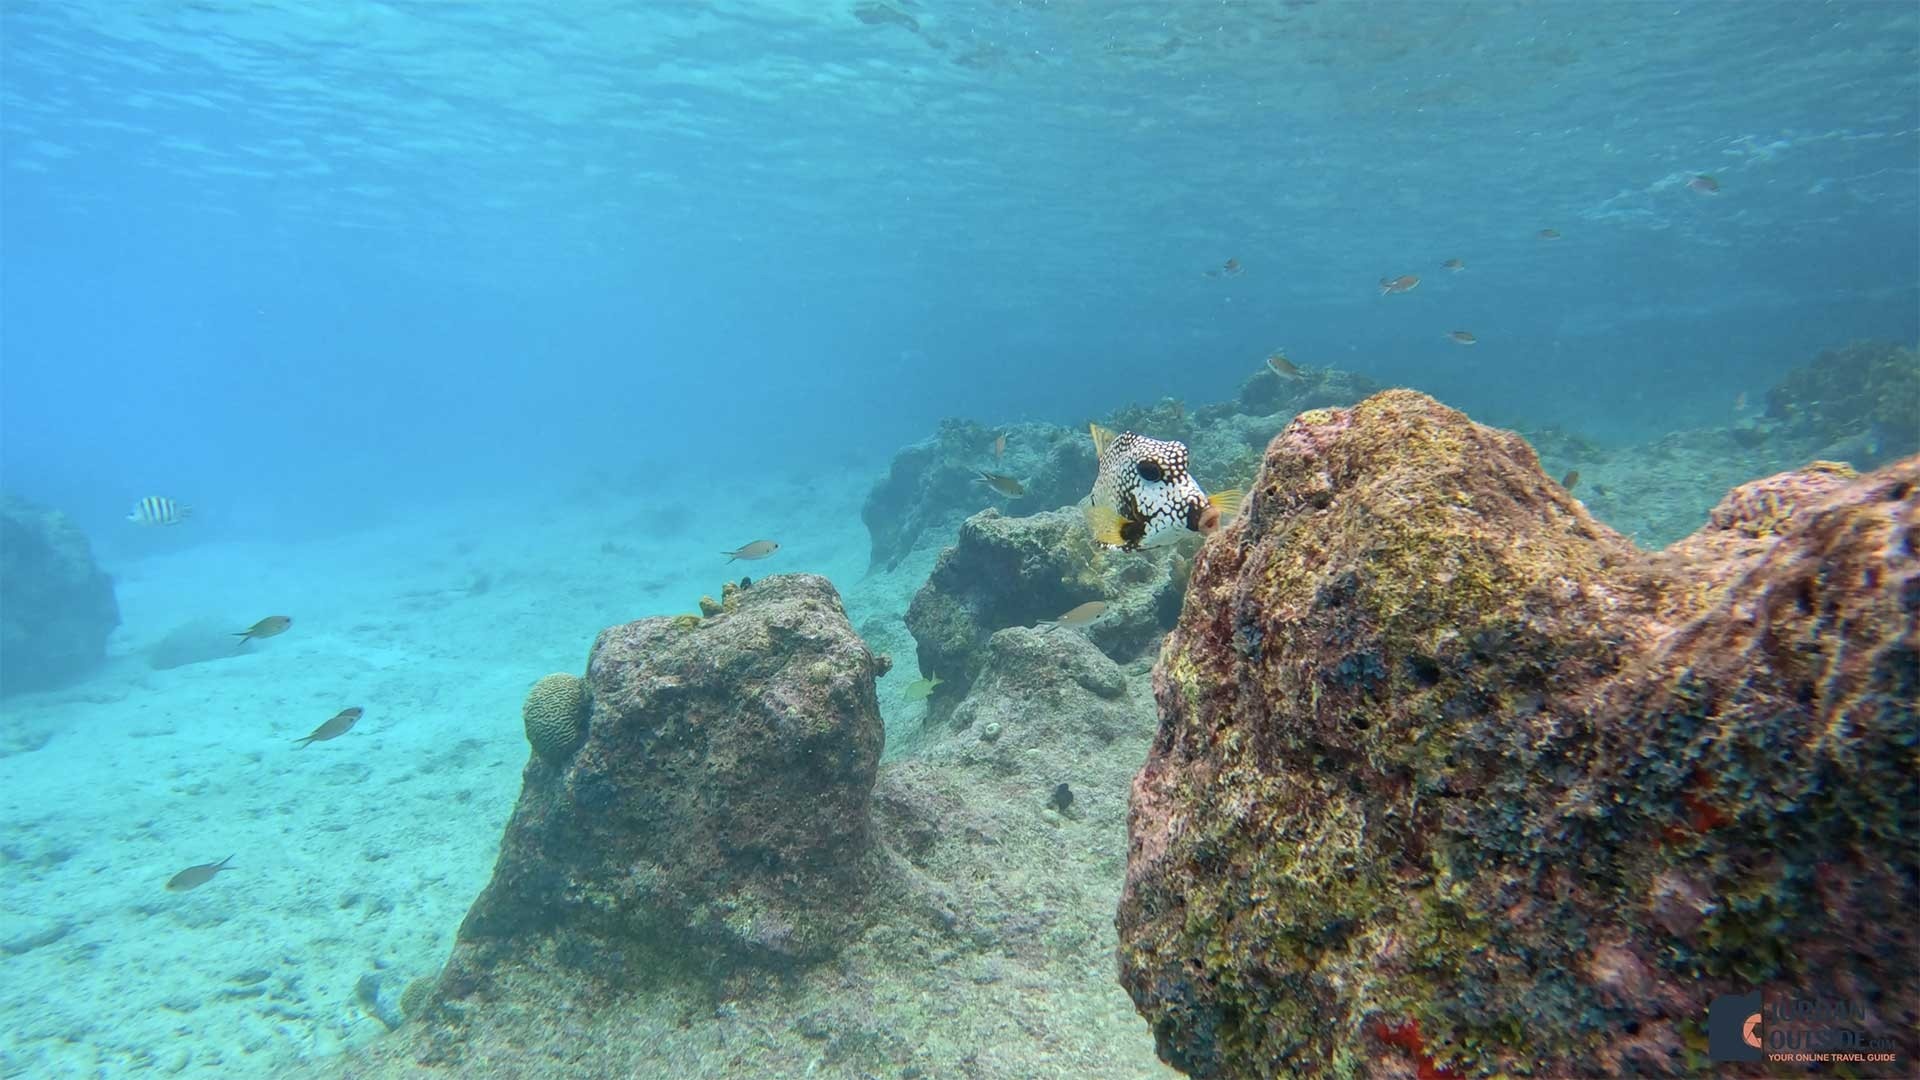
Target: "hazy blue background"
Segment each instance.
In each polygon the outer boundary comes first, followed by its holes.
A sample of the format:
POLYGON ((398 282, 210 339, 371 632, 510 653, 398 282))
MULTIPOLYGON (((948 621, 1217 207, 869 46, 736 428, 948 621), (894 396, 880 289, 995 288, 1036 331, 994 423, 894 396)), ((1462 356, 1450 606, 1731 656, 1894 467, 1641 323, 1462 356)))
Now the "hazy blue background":
POLYGON ((296 531, 465 494, 514 500, 555 483, 666 463, 726 498, 773 472, 881 467, 944 415, 1077 422, 1131 400, 1225 398, 1270 349, 1422 387, 1495 423, 1563 425, 1615 437, 1729 418, 1731 401, 1831 343, 1920 336, 1920 11, 1913 3, 1012 3, 529 3, 9 0, 0 7, 0 483, 66 509, 99 534, 142 494, 171 494, 246 530, 296 531), (1408 272, 1426 279, 1414 294, 1379 298, 1375 280, 1408 272), (1721 179, 1718 198, 1683 187, 1699 171, 1721 179), (1202 276, 1231 256, 1246 266, 1233 280, 1202 276), (1445 341, 1450 328, 1481 337, 1471 351, 1445 341))

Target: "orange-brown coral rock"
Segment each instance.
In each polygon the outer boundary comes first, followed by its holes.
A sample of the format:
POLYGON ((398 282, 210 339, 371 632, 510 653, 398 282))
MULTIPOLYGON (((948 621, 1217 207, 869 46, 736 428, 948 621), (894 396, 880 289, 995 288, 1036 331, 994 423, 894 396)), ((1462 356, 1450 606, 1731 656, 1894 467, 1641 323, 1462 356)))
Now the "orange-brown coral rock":
POLYGON ((1243 516, 1201 553, 1183 613, 1154 673, 1162 727, 1133 788, 1128 879, 1118 916, 1122 981, 1153 1028, 1163 1058, 1195 1076, 1374 1075, 1607 1075, 1705 1068, 1705 1006, 1720 993, 1843 997, 1867 1010, 1861 1028, 1915 1060, 1918 788, 1914 785, 1920 601, 1920 458, 1851 481, 1826 465, 1766 482, 1767 535, 1737 529, 1740 511, 1660 554, 1639 553, 1542 472, 1529 446, 1413 392, 1390 390, 1349 409, 1303 413, 1269 447, 1243 516))

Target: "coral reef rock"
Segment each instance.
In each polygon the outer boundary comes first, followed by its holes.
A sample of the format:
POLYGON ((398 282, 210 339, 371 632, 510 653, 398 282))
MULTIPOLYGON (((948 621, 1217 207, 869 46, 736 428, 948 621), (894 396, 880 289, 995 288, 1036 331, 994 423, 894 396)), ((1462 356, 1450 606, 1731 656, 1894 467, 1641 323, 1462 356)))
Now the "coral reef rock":
POLYGON ((952 714, 953 727, 973 737, 949 741, 962 765, 984 764, 999 774, 1022 774, 1036 771, 1059 782, 1072 780, 1076 763, 1094 757, 1088 748, 1107 745, 1124 736, 1142 737, 1153 730, 1153 712, 1144 694, 1130 693, 1125 672, 1081 633, 1065 627, 1044 626, 1038 629, 1015 627, 995 632, 986 645, 984 666, 972 689, 952 714))
POLYGON ((728 965, 780 970, 823 959, 857 926, 872 853, 867 813, 884 736, 874 690, 875 659, 848 623, 834 588, 821 576, 787 575, 765 578, 735 595, 731 611, 703 620, 647 619, 607 629, 596 640, 587 666, 591 713, 585 744, 559 767, 536 755, 530 760, 492 879, 469 912, 435 996, 441 1011, 454 1011, 541 976, 584 995, 613 990, 672 966, 728 965))
POLYGON ((1199 553, 1184 609, 1153 674, 1161 725, 1132 791, 1127 885, 1118 912, 1121 976, 1167 1062, 1195 1076, 1432 1076, 1681 1074, 1707 1069, 1702 1019, 1713 996, 1755 990, 1857 1002, 1869 1035, 1891 1040, 1904 1065, 1916 1056, 1916 847, 1920 794, 1913 782, 1920 671, 1920 458, 1850 481, 1827 465, 1753 488, 1793 497, 1735 499, 1700 535, 1649 556, 1591 518, 1516 436, 1484 427, 1418 393, 1391 390, 1349 409, 1305 412, 1271 443, 1243 515, 1199 553))
MULTIPOLYGON (((1124 670, 1070 627, 1006 628, 990 640, 981 674, 962 707, 970 722, 929 731, 919 753, 879 765, 869 807, 876 865, 863 894, 830 880, 816 883, 816 903, 857 909, 859 927, 825 963, 745 970, 706 950, 665 978, 654 973, 653 947, 633 945, 630 926, 651 938, 667 932, 620 916, 634 890, 660 891, 665 854, 617 855, 594 835, 545 834, 536 850, 524 830, 534 790, 582 783, 585 759, 610 742, 609 716, 636 721, 623 746, 727 676, 700 673, 679 645, 657 649, 662 629, 646 623, 609 630, 590 670, 594 702, 590 742, 564 771, 534 760, 506 853, 529 852, 516 873, 560 900, 521 906, 520 927, 503 932, 470 922, 445 973, 408 982, 396 1009, 407 1021, 392 1036, 287 1069, 287 1075, 331 1080, 438 1077, 837 1077, 1130 1080, 1163 1072, 1112 972, 1112 918, 1125 862, 1127 790, 1154 730, 1153 694, 1146 672, 1124 670), (608 692, 633 681, 605 670, 611 641, 682 657, 650 671, 654 706, 610 711, 608 692), (591 990, 612 983, 630 991, 617 996, 591 990), (1054 795, 1063 784, 1074 794, 1069 807, 1054 795)), ((700 643, 734 625, 739 647, 709 651, 728 671, 759 664, 763 653, 795 651, 792 627, 818 625, 767 613, 761 589, 790 589, 778 608, 820 607, 827 655, 858 661, 844 629, 825 614, 832 593, 776 577, 730 596, 728 613, 678 630, 700 643)), ((866 814, 867 807, 811 805, 814 790, 783 782, 762 825, 826 830, 866 814)), ((677 789, 716 808, 761 794, 726 785, 704 792, 709 769, 731 775, 719 755, 696 761, 662 747, 677 789)), ((744 872, 723 868, 718 891, 701 872, 716 864, 694 845, 699 866, 675 877, 676 888, 707 890, 718 907, 744 872)), ((589 829, 628 827, 651 798, 593 801, 589 829)), ((738 681, 735 693, 780 699, 773 682, 738 681)), ((686 712, 688 725, 720 725, 717 709, 686 712)), ((771 715, 747 705, 749 722, 770 727, 771 715)), ((488 903, 503 900, 505 858, 488 903)), ((399 979, 375 987, 387 998, 399 979)))
POLYGON ((1783 425, 1788 435, 1816 440, 1824 456, 1840 456, 1861 467, 1871 468, 1891 459, 1920 450, 1920 352, 1886 342, 1857 342, 1821 352, 1814 360, 1791 371, 1766 393, 1764 420, 1783 425))
MULTIPOLYGON (((862 516, 871 536, 871 568, 890 571, 929 537, 944 545, 963 519, 988 506, 1014 517, 1076 504, 1091 488, 1096 466, 1094 449, 1085 426, 1071 429, 1034 423, 995 428, 948 418, 933 437, 900 451, 866 500, 862 516), (981 469, 1010 475, 1023 482, 1026 494, 1008 499, 974 482, 981 469), (1008 435, 1004 457, 996 463, 991 451, 996 435, 1008 435)), ((1104 426, 1187 443, 1191 451, 1194 477, 1207 490, 1244 485, 1259 462, 1261 451, 1277 430, 1299 410, 1352 404, 1382 388, 1364 376, 1329 368, 1308 369, 1300 379, 1282 379, 1263 367, 1243 384, 1237 400, 1189 412, 1183 402, 1169 398, 1150 405, 1130 405, 1101 420, 1104 426)))
POLYGON ((1107 611, 1084 627, 1060 627, 1060 632, 1083 633, 1114 660, 1130 660, 1155 647, 1177 616, 1186 565, 1174 548, 1140 553, 1109 552, 1092 543, 1080 510, 1061 509, 1024 517, 1007 517, 992 509, 973 516, 962 525, 955 545, 942 552, 929 579, 910 604, 905 624, 916 639, 919 670, 944 680, 929 702, 930 715, 944 718, 968 690, 986 662, 988 641, 1001 629, 1049 621, 1090 600, 1107 602, 1107 611))
POLYGON ((105 658, 105 643, 120 621, 112 580, 96 565, 87 538, 65 514, 10 497, 0 497, 0 616, 0 694, 53 687, 85 674, 105 658))
POLYGON ((887 474, 870 490, 861 514, 871 538, 871 567, 893 570, 929 532, 944 544, 953 528, 965 517, 990 506, 1018 516, 1074 503, 1090 489, 1094 471, 1094 453, 1090 438, 1051 425, 1025 424, 993 429, 963 420, 943 420, 937 434, 897 453, 887 474), (977 482, 981 469, 1014 477, 1024 485, 1024 495, 1006 497, 977 482), (997 435, 1007 434, 1005 453, 997 462, 991 451, 997 435))

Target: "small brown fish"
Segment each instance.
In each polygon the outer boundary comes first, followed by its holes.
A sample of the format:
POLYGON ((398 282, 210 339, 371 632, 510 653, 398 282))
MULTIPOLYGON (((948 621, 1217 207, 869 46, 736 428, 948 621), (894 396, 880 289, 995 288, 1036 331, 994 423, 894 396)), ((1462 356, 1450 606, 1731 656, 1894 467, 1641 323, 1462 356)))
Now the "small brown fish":
POLYGON ((1540 230, 1536 235, 1540 239, 1546 241, 1555 241, 1561 239, 1561 235, 1557 230, 1550 228, 1540 230))
POLYGON ((1446 260, 1441 264, 1443 269, 1452 272, 1458 272, 1463 271, 1466 267, 1464 261, 1458 258, 1451 258, 1446 260))
POLYGON ((1006 434, 1002 433, 996 437, 992 449, 993 457, 997 464, 1003 458, 1006 447, 1007 439, 1006 434))
POLYGON ((1059 625, 1072 626, 1079 626, 1088 624, 1100 617, 1106 611, 1108 604, 1104 601, 1091 601, 1077 606, 1049 622, 1059 625))
POLYGON ((1380 295, 1399 294, 1409 292, 1417 288, 1421 279, 1415 275, 1403 275, 1396 278, 1381 278, 1379 282, 1380 295))
POLYGON ((349 731, 363 714, 363 709, 359 707, 349 707, 341 711, 315 729, 310 735, 296 741, 298 748, 304 748, 312 742, 331 740, 349 731))
POLYGON ((1561 483, 1564 489, 1570 492, 1576 487, 1580 479, 1580 473, 1576 470, 1569 470, 1561 479, 1561 483))
POLYGON ((183 870, 172 876, 165 885, 165 890, 173 892, 182 892, 189 891, 211 880, 220 872, 232 868, 228 865, 234 856, 230 856, 216 863, 199 864, 183 870))
POLYGON ((291 625, 291 618, 286 616, 272 616, 259 620, 245 631, 233 634, 242 640, 238 644, 243 645, 250 640, 269 638, 285 632, 291 625))
POLYGON ((1229 258, 1218 269, 1206 271, 1204 276, 1210 278, 1239 276, 1243 268, 1236 258, 1229 258))
POLYGON ((1000 494, 1010 497, 1022 497, 1026 492, 1024 485, 1016 478, 983 470, 976 470, 977 474, 973 482, 985 484, 1000 494))
POLYGON ((1276 350, 1266 358, 1266 364, 1272 372, 1283 379, 1298 380, 1304 378, 1303 372, 1284 355, 1282 351, 1276 350))
POLYGON ((756 560, 766 558, 778 550, 780 545, 772 540, 757 540, 733 551, 720 553, 729 556, 729 562, 736 560, 756 560))
POLYGON ((1688 180, 1686 186, 1697 193, 1708 195, 1717 195, 1720 191, 1720 185, 1716 178, 1710 175, 1702 174, 1695 176, 1688 180))
POLYGON ((1452 330, 1448 334, 1449 339, 1458 344, 1465 346, 1471 346, 1477 344, 1477 338, 1470 332, 1463 330, 1452 330))

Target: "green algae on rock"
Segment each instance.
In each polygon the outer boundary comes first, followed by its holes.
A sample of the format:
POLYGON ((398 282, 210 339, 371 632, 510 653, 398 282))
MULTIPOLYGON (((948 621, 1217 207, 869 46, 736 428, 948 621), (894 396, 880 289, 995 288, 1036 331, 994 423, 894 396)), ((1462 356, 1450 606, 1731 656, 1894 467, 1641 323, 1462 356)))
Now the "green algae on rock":
POLYGON ((1732 529, 1649 557, 1600 524, 1542 470, 1527 444, 1409 391, 1389 391, 1353 407, 1303 414, 1271 444, 1241 520, 1202 550, 1182 615, 1154 674, 1162 726, 1132 794, 1128 882, 1118 914, 1122 979, 1169 1063, 1197 1076, 1673 1073, 1703 1064, 1690 1038, 1711 995, 1774 985, 1871 1001, 1877 1029, 1914 1054, 1916 936, 1904 918, 1916 908, 1914 765, 1920 461, 1815 494, 1836 476, 1824 470, 1787 485, 1810 494, 1766 543, 1732 529))
POLYGON ((858 927, 869 862, 868 806, 883 737, 874 688, 875 659, 847 621, 831 584, 814 575, 780 575, 735 594, 733 610, 689 634, 669 618, 648 618, 602 631, 587 665, 592 715, 584 745, 559 768, 529 766, 491 881, 470 910, 430 1005, 451 1016, 509 986, 566 984, 583 1001, 703 963, 775 970, 821 961, 858 927))

